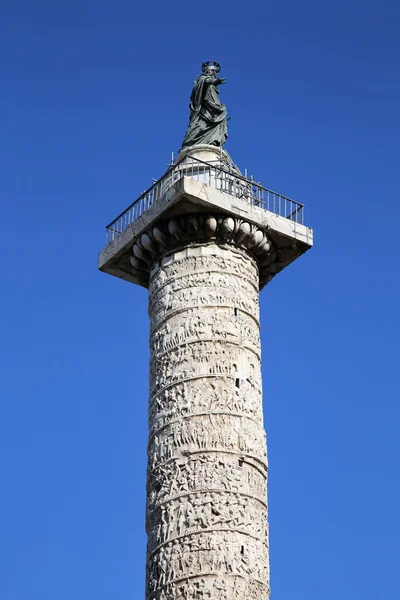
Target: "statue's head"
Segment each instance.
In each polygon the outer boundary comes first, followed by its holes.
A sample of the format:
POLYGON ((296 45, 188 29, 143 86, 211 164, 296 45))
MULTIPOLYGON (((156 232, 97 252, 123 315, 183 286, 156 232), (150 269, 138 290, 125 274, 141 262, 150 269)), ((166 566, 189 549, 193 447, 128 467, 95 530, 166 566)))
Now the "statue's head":
POLYGON ((221 69, 221 67, 219 63, 215 61, 207 61, 202 63, 202 72, 206 75, 215 77, 219 72, 221 69))

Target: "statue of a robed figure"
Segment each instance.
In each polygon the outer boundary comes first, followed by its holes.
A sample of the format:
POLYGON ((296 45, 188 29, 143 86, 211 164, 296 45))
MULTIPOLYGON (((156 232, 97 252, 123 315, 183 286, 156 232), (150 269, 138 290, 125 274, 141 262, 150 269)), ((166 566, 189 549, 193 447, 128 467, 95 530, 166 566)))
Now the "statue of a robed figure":
POLYGON ((220 102, 218 86, 225 83, 226 79, 216 77, 221 68, 217 62, 213 61, 209 61, 202 64, 202 74, 197 77, 195 81, 190 100, 190 119, 188 128, 182 145, 182 149, 192 146, 202 144, 214 145, 220 147, 224 144, 228 136, 227 129, 227 114, 225 105, 220 102))

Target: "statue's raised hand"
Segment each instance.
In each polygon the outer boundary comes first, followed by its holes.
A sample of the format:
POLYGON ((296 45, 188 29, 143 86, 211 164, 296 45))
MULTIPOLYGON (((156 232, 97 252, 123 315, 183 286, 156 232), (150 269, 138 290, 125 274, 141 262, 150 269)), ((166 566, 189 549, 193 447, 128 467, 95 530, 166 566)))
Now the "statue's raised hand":
POLYGON ((218 85, 226 83, 226 78, 218 78, 216 82, 217 84, 218 85))

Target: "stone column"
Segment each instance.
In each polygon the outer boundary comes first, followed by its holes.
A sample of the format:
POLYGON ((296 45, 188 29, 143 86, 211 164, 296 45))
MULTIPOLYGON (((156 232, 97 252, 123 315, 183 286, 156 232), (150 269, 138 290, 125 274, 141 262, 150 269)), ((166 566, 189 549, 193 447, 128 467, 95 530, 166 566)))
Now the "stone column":
POLYGON ((146 525, 148 536, 146 586, 146 600, 266 600, 269 596, 269 562, 266 488, 267 478, 266 440, 263 426, 259 323, 259 272, 256 256, 247 247, 266 256, 270 250, 265 234, 257 235, 257 229, 244 221, 215 216, 189 215, 178 220, 172 219, 149 231, 133 252, 136 261, 141 259, 140 251, 152 256, 149 289, 149 312, 151 323, 150 347, 151 351, 150 376, 147 509, 146 525))

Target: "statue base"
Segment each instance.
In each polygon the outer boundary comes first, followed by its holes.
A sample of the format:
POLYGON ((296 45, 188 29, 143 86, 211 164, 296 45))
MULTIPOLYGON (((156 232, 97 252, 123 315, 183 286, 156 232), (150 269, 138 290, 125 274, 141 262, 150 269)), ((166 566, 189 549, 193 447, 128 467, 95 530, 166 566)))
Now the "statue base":
POLYGON ((227 168, 241 174, 239 169, 233 162, 227 151, 217 146, 205 144, 196 145, 187 147, 180 150, 177 158, 177 162, 183 161, 188 156, 207 163, 227 168))

